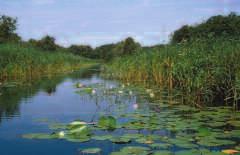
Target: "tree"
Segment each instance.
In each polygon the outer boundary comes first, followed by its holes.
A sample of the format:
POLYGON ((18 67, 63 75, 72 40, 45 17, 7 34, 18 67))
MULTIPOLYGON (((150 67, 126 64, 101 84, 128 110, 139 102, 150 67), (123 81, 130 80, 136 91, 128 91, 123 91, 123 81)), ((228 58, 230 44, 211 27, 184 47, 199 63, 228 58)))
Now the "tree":
POLYGON ((173 36, 172 37, 172 41, 173 43, 177 43, 188 40, 190 39, 192 32, 192 28, 190 26, 186 25, 184 25, 184 26, 180 28, 181 29, 175 31, 173 36))
POLYGON ((55 43, 55 38, 48 35, 42 38, 42 39, 37 42, 37 46, 42 49, 48 51, 55 51, 57 49, 57 45, 55 43))
POLYGON ((172 43, 180 43, 180 42, 193 40, 200 39, 212 39, 220 37, 231 38, 238 38, 240 34, 240 16, 239 16, 235 13, 230 13, 229 15, 225 16, 222 15, 214 16, 210 18, 204 22, 200 24, 193 26, 184 25, 184 26, 174 32, 172 37, 171 40, 172 43))
POLYGON ((69 48, 71 52, 77 55, 83 56, 85 57, 92 58, 94 57, 93 52, 93 50, 91 46, 87 45, 71 45, 73 46, 69 46, 71 47, 69 48))
POLYGON ((103 45, 99 47, 98 46, 95 50, 96 55, 98 55, 98 58, 101 59, 108 61, 112 59, 114 57, 114 53, 113 50, 116 45, 114 44, 106 44, 108 45, 103 45))
POLYGON ((17 28, 17 20, 18 19, 7 16, 3 15, 1 16, 0 17, 0 43, 5 42, 13 41, 17 42, 15 41, 20 41, 21 39, 15 32, 17 28))
POLYGON ((133 38, 129 37, 124 41, 123 54, 126 55, 131 54, 136 52, 138 47, 138 46, 137 42, 136 44, 133 38))

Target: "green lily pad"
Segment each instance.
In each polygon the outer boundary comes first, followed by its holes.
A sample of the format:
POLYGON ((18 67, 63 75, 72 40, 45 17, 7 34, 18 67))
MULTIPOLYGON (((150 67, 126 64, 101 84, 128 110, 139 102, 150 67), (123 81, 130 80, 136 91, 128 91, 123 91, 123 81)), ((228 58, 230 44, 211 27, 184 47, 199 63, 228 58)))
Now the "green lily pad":
POLYGON ((85 149, 81 151, 81 153, 86 154, 98 154, 102 151, 101 150, 100 148, 87 148, 89 149, 85 149))
POLYGON ((110 116, 102 116, 101 118, 100 116, 98 123, 98 127, 102 128, 103 129, 112 130, 116 129, 117 123, 116 119, 114 117, 110 116))
POLYGON ((154 149, 169 149, 172 145, 171 144, 163 143, 153 143, 155 144, 150 144, 149 146, 154 149))
POLYGON ((118 144, 125 144, 131 142, 131 139, 123 136, 121 137, 113 137, 109 140, 112 142, 118 144))
POLYGON ((91 133, 90 128, 84 125, 83 126, 79 126, 71 128, 69 131, 70 134, 77 134, 86 135, 90 135, 91 133))
POLYGON ((49 129, 54 130, 62 129, 66 129, 68 127, 64 124, 58 123, 51 123, 53 124, 49 124, 49 129))
POLYGON ((231 145, 235 145, 233 144, 237 143, 231 140, 228 140, 218 139, 211 137, 207 137, 200 139, 197 143, 197 144, 210 147, 218 146, 231 145))
POLYGON ((101 141, 113 139, 111 138, 114 136, 110 135, 105 135, 99 136, 95 135, 97 136, 93 136, 92 139, 101 141))
POLYGON ((198 150, 193 149, 191 150, 184 150, 176 152, 175 155, 202 155, 202 153, 198 150))
POLYGON ((172 152, 168 151, 157 151, 152 154, 154 155, 174 155, 172 152))
POLYGON ((32 134, 26 134, 22 135, 23 138, 30 139, 51 139, 58 138, 58 135, 54 133, 53 134, 39 133, 34 133, 32 134))
POLYGON ((90 136, 86 136, 72 135, 66 135, 65 140, 69 141, 70 142, 74 142, 81 143, 86 142, 91 140, 91 137, 90 136))
POLYGON ((123 154, 128 154, 141 155, 145 155, 146 154, 147 155, 149 150, 150 150, 150 149, 146 147, 134 146, 129 146, 122 148, 120 152, 123 154))

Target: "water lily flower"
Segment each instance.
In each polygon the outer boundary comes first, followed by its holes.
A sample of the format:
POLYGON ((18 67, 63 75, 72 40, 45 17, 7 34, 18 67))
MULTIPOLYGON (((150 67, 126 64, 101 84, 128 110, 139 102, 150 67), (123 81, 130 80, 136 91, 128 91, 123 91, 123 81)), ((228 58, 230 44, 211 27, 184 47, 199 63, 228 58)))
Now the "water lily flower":
POLYGON ((121 91, 118 91, 119 94, 123 94, 123 91, 119 90, 121 91))
POLYGON ((133 103, 133 108, 136 109, 140 108, 139 107, 137 103, 135 103, 134 105, 133 103))
POLYGON ((125 88, 125 86, 126 85, 122 84, 122 88, 125 88))
POLYGON ((83 88, 85 86, 83 84, 79 83, 77 84, 77 88, 83 88))
POLYGON ((129 91, 129 95, 132 95, 134 93, 131 91, 129 91))
POLYGON ((86 125, 87 123, 86 122, 78 121, 73 121, 75 122, 71 122, 70 125, 86 125))
POLYGON ((64 131, 60 131, 58 134, 59 137, 62 138, 65 136, 65 132, 64 131))
POLYGON ((96 90, 94 88, 92 91, 92 94, 96 94, 96 90))
POLYGON ((153 98, 155 97, 155 94, 154 93, 150 93, 150 97, 153 98))
POLYGON ((146 89, 147 94, 148 93, 152 92, 152 90, 150 89, 146 89))
POLYGON ((155 142, 151 140, 147 140, 146 142, 145 140, 145 144, 153 144, 155 142))

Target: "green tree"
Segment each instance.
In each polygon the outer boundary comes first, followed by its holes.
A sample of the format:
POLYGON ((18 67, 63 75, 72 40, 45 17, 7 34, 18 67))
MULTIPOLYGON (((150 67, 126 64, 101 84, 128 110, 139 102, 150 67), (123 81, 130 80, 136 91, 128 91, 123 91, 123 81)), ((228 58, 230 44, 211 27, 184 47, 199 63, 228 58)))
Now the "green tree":
POLYGON ((55 43, 55 38, 48 35, 46 36, 45 36, 40 40, 37 42, 37 46, 42 49, 48 51, 55 51, 57 48, 58 47, 55 43))
POLYGON ((92 47, 88 45, 74 45, 70 46, 70 52, 74 53, 74 54, 90 58, 94 58, 94 55, 92 47))
POLYGON ((193 26, 184 25, 184 26, 174 32, 172 36, 171 41, 173 43, 180 43, 180 42, 193 40, 200 39, 207 39, 212 38, 212 39, 220 37, 234 38, 238 38, 240 34, 240 16, 235 13, 230 13, 229 15, 225 16, 222 15, 214 16, 210 18, 204 22, 200 24, 193 26))
POLYGON ((98 46, 95 50, 96 55, 98 55, 98 58, 101 59, 108 61, 112 59, 114 57, 114 53, 113 50, 116 45, 114 44, 106 44, 108 45, 103 45, 99 47, 98 46))
POLYGON ((17 28, 17 20, 18 19, 14 18, 8 16, 2 15, 0 17, 0 43, 12 41, 20 41, 21 39, 15 32, 17 28))
POLYGON ((123 53, 124 55, 128 55, 136 52, 139 45, 136 43, 135 42, 133 38, 129 37, 124 41, 123 53))
POLYGON ((187 25, 184 25, 184 26, 180 28, 181 29, 175 31, 172 37, 172 42, 174 43, 178 43, 180 42, 189 40, 191 37, 192 31, 193 31, 191 27, 187 25))

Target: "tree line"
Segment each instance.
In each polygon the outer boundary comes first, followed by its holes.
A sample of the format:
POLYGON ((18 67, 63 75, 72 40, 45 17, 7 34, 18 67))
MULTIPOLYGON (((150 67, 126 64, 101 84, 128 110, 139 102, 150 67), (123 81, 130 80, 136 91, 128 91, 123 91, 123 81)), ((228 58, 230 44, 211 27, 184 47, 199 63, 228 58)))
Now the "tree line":
MULTIPOLYGON (((143 47, 137 42, 133 38, 129 37, 124 40, 117 43, 108 44, 104 45, 94 48, 88 45, 71 45, 70 47, 66 48, 56 44, 54 37, 47 35, 43 37, 39 40, 34 39, 30 39, 27 41, 23 41, 20 36, 16 33, 17 27, 17 19, 9 16, 1 15, 0 18, 0 44, 8 42, 15 43, 21 43, 36 47, 44 51, 49 51, 53 52, 59 49, 78 55, 89 58, 96 59, 102 59, 108 61, 116 57, 130 55, 139 51, 140 48, 146 48, 148 47, 143 47)), ((235 13, 231 13, 225 16, 223 15, 214 16, 203 22, 199 24, 193 26, 185 25, 179 29, 172 33, 171 38, 169 44, 172 44, 186 42, 193 40, 200 39, 216 38, 221 36, 234 38, 240 36, 240 16, 235 13)), ((156 47, 160 47, 165 45, 157 45, 156 47)), ((152 48, 151 46, 147 48, 152 48)))

